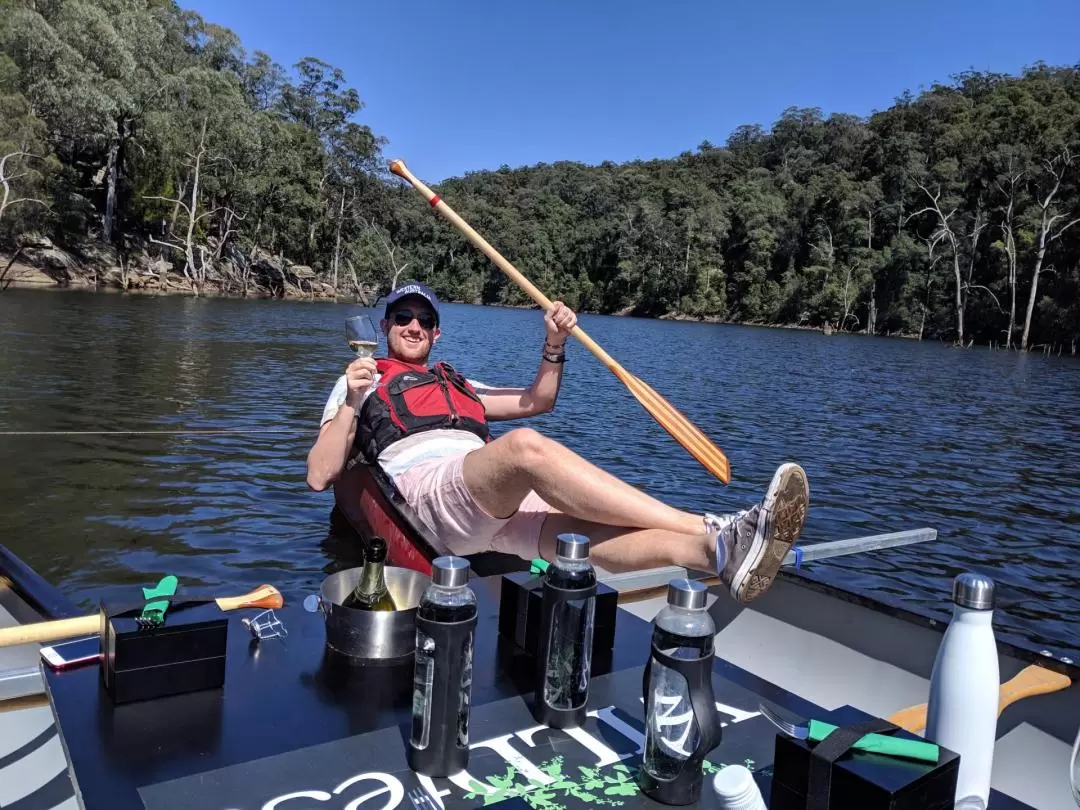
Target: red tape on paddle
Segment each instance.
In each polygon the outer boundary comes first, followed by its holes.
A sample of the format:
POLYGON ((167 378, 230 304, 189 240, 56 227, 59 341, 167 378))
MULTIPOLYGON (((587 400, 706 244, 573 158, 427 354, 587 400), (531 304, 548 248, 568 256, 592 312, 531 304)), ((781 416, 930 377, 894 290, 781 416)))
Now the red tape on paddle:
POLYGON ((431 198, 430 203, 431 207, 436 207, 441 200, 440 196, 436 194, 431 198))

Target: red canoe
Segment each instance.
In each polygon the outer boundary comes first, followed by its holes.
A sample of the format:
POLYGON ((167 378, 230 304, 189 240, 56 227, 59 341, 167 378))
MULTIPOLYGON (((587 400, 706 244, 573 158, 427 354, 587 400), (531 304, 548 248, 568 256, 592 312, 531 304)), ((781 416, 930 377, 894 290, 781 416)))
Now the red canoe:
MULTIPOLYGON (((355 531, 366 541, 376 535, 387 542, 389 564, 412 569, 430 575, 432 560, 437 556, 435 539, 404 500, 389 477, 377 466, 358 461, 335 483, 335 500, 338 509, 355 531)), ((528 569, 530 562, 515 556, 496 552, 468 556, 475 576, 485 576, 528 569)))

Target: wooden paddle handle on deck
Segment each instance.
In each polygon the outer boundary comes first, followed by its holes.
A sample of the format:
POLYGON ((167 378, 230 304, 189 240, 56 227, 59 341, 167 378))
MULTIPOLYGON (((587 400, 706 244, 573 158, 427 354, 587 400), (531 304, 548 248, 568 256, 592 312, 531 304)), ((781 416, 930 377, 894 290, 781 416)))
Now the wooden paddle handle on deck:
POLYGON ((46 643, 86 635, 98 635, 100 628, 100 618, 98 614, 41 622, 4 628, 0 628, 0 647, 10 646, 27 643, 46 643))
MULTIPOLYGON (((1051 693, 1067 688, 1071 685, 1071 679, 1064 675, 1037 665, 1030 665, 1000 687, 998 711, 999 716, 1011 704, 1027 697, 1051 693)), ((912 733, 916 733, 926 728, 928 705, 924 703, 897 712, 888 718, 889 722, 912 733)))
MULTIPOLYGON (((100 613, 93 615, 41 622, 4 628, 0 628, 0 648, 27 643, 47 643, 82 636, 95 636, 99 634, 101 625, 100 613)), ((264 584, 249 593, 234 597, 222 597, 214 600, 222 611, 230 611, 243 608, 281 608, 284 603, 283 597, 277 589, 270 585, 264 584)))
POLYGON ((263 584, 253 591, 242 596, 217 598, 215 601, 221 610, 228 611, 244 608, 259 608, 266 609, 271 608, 275 609, 283 607, 284 601, 281 594, 274 586, 267 584, 263 584))

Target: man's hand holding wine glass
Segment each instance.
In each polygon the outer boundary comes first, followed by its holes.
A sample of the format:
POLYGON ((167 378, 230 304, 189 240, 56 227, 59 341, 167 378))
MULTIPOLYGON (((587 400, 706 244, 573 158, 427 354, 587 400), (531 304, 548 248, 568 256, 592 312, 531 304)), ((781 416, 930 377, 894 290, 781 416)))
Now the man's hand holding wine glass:
POLYGON ((362 404, 366 392, 372 384, 377 371, 376 362, 372 357, 360 357, 350 363, 347 367, 345 373, 347 386, 346 403, 351 407, 358 410, 362 404))

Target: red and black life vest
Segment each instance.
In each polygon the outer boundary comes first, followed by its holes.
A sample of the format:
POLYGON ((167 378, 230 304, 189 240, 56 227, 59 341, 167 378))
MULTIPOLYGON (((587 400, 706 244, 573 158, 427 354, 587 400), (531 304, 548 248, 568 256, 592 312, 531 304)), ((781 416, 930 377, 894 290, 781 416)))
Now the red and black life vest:
POLYGON ((359 413, 355 444, 369 462, 374 463, 384 449, 407 436, 433 429, 455 429, 469 431, 486 441, 490 440, 485 410, 479 396, 466 379, 447 363, 440 362, 429 368, 392 359, 378 359, 376 366, 380 374, 379 385, 366 399, 359 413))

